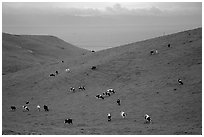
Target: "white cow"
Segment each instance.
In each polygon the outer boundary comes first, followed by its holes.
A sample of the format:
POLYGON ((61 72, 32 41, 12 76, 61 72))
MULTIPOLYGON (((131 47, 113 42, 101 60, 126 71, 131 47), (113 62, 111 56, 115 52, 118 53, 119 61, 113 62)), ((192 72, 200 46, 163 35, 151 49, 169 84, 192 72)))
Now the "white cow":
POLYGON ((122 113, 120 113, 122 117, 123 118, 124 118, 128 115, 123 111, 120 112, 122 113))
POLYGON ((37 105, 37 108, 39 112, 40 110, 40 105, 37 105))
POLYGON ((70 72, 70 69, 68 68, 64 70, 67 72, 70 72))
POLYGON ((145 119, 145 123, 151 123, 152 122, 151 117, 147 114, 146 113, 144 117, 145 119))
POLYGON ((115 90, 113 89, 109 89, 108 88, 107 93, 115 93, 115 90))
POLYGON ((108 121, 111 121, 111 114, 109 113, 107 114, 108 118, 108 121))
POLYGON ((29 110, 28 106, 22 106, 23 110, 25 111, 29 111, 29 110))

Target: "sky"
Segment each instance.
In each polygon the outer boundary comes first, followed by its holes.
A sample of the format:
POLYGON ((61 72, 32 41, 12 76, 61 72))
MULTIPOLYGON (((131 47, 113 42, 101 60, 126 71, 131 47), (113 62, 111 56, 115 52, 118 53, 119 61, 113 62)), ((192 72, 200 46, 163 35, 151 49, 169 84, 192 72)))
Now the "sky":
POLYGON ((202 2, 127 2, 34 2, 25 3, 21 2, 2 2, 2 31, 7 33, 16 34, 39 35, 54 35, 70 43, 79 47, 91 50, 101 50, 147 39, 155 37, 195 28, 202 27, 202 2))

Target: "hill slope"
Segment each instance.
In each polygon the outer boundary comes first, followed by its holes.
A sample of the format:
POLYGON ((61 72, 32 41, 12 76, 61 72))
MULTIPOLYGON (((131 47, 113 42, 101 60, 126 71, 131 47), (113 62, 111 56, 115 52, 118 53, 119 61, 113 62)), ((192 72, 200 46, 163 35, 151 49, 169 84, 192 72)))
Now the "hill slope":
POLYGON ((31 68, 9 75, 3 76, 3 87, 2 97, 3 104, 2 108, 3 134, 10 134, 14 133, 27 134, 33 132, 37 134, 201 134, 202 132, 202 39, 202 28, 196 29, 165 36, 151 39, 89 54, 70 60, 65 60, 65 63, 49 64, 31 68), (95 99, 95 94, 101 94, 109 88, 116 89, 116 93, 102 100, 95 99), (37 104, 43 105, 45 104, 50 107, 50 112, 37 112, 36 107, 37 104), (29 106, 32 111, 26 112, 22 112, 20 108, 28 99, 30 102, 29 106), (147 113, 153 118, 153 124, 144 124, 143 116, 147 113), (70 117, 73 118, 73 125, 64 125, 63 120, 70 117), (12 112, 8 111, 10 105, 16 105, 18 108, 16 112, 12 112), (128 114, 126 120, 120 117, 120 111, 124 111, 128 114), (160 52, 154 56, 149 53, 152 49, 156 49, 160 52), (86 91, 78 91, 77 87, 85 84, 86 91), (112 113, 112 121, 107 123, 107 113, 112 113), (50 73, 55 72, 56 69, 60 74, 54 77, 49 77, 50 73), (178 85, 177 78, 181 78, 185 85, 178 85), (117 98, 121 98, 121 106, 117 106, 116 102, 117 98), (70 87, 76 87, 76 92, 69 92, 70 87), (65 72, 65 68, 70 68, 71 72, 65 72), (91 69, 92 66, 96 66, 96 70, 91 69), (166 47, 169 43, 172 47, 166 47))
POLYGON ((2 36, 2 40, 3 62, 3 72, 4 74, 14 72, 36 65, 40 65, 48 63, 53 62, 59 61, 65 58, 73 58, 79 56, 88 52, 87 50, 81 49, 70 44, 58 38, 53 36, 27 35, 13 35, 5 33, 3 33, 2 36))

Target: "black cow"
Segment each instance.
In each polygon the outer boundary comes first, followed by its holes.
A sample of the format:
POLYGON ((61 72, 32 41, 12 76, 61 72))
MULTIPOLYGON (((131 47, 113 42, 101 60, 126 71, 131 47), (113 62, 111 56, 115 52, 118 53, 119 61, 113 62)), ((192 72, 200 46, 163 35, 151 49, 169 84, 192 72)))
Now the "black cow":
POLYGON ((49 111, 48 106, 44 105, 44 109, 45 111, 49 111))
POLYGON ((57 70, 56 72, 57 76, 59 73, 57 70))
POLYGON ((70 117, 69 119, 65 119, 64 122, 65 125, 66 123, 69 124, 73 124, 72 121, 72 119, 70 117))
POLYGON ((154 54, 154 50, 151 50, 150 53, 152 56, 154 54))
POLYGON ((120 107, 120 99, 117 99, 117 103, 120 107))
POLYGON ((50 74, 50 76, 55 76, 55 74, 50 74))
POLYGON ((106 92, 106 95, 109 96, 112 94, 110 92, 106 92))
POLYGON ((156 48, 155 50, 151 50, 150 53, 150 55, 158 54, 158 50, 156 48))
POLYGON ((170 44, 168 44, 168 47, 170 47, 170 44))
POLYGON ((16 109, 16 107, 14 106, 12 106, 10 107, 12 111, 15 111, 16 109))
POLYGON ((92 70, 96 70, 96 66, 92 66, 91 70, 92 68, 92 70))

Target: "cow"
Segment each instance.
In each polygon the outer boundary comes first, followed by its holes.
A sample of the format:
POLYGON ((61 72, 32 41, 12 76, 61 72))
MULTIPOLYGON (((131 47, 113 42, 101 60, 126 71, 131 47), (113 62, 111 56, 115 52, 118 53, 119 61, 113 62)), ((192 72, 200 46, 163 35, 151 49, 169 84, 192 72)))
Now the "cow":
POLYGON ((48 106, 44 105, 44 109, 45 111, 49 111, 48 106))
POLYGON ((182 83, 181 79, 178 79, 178 83, 181 85, 183 85, 183 81, 182 83))
POLYGON ((55 74, 50 74, 50 76, 55 76, 55 74))
POLYGON ((150 55, 158 54, 158 50, 156 49, 157 50, 152 50, 150 51, 150 55))
POLYGON ((108 120, 109 121, 111 121, 111 114, 109 113, 107 114, 108 120))
POLYGON ((121 101, 120 101, 119 97, 117 100, 117 104, 120 106, 121 101))
POLYGON ((115 90, 113 89, 108 89, 107 92, 111 93, 115 93, 115 90))
POLYGON ((84 86, 80 86, 79 89, 81 90, 85 90, 85 87, 84 86))
POLYGON ((29 111, 29 110, 28 106, 22 106, 23 110, 25 111, 29 111))
POLYGON ((29 104, 29 101, 27 101, 26 104, 29 104))
POLYGON ((16 107, 14 106, 10 106, 11 110, 14 111, 16 110, 16 107))
POLYGON ((72 119, 70 117, 69 119, 65 119, 64 122, 64 124, 73 124, 72 121, 72 119))
POLYGON ((92 70, 96 70, 96 66, 92 66, 91 70, 92 68, 92 70))
POLYGON ((152 122, 151 117, 147 114, 146 113, 144 117, 145 119, 145 123, 151 123, 152 122))
POLYGON ((158 54, 158 50, 156 48, 155 53, 156 54, 158 54))
POLYGON ((128 115, 123 111, 120 112, 122 113, 120 113, 122 117, 123 118, 124 118, 128 115))
POLYGON ((170 44, 168 44, 168 47, 170 47, 170 44))
POLYGON ((96 95, 96 98, 101 99, 99 98, 103 99, 105 98, 101 95, 96 95))
POLYGON ((40 105, 37 105, 37 108, 39 112, 40 110, 40 105))
POLYGON ((110 96, 112 94, 109 92, 105 92, 106 97, 107 96, 110 96))
POLYGON ((75 88, 71 87, 70 90, 71 92, 75 92, 75 88))
POLYGON ((154 50, 151 50, 150 53, 150 55, 153 55, 154 54, 154 50))
POLYGON ((64 70, 67 72, 70 72, 70 69, 68 68, 64 70))
POLYGON ((60 72, 56 71, 56 75, 60 74, 58 73, 60 72))

